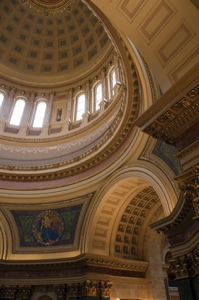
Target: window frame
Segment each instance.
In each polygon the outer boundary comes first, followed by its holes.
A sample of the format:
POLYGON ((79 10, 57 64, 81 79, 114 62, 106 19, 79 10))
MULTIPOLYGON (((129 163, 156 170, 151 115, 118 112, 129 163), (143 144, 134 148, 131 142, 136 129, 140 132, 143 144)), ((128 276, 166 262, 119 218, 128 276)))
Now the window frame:
POLYGON ((1 100, 1 96, 0 96, 0 111, 1 111, 5 97, 5 93, 0 90, 0 94, 1 95, 3 96, 2 97, 2 98, 1 100))
MULTIPOLYGON (((47 108, 47 103, 46 99, 40 99, 36 102, 34 112, 32 120, 32 128, 38 129, 43 127, 44 126, 44 122, 47 108), (39 105, 41 104, 43 103, 45 104, 45 108, 42 118, 42 124, 35 126, 34 123, 36 122, 37 112, 39 105)), ((39 118, 41 118, 40 116, 39 118)))
POLYGON ((117 84, 116 71, 114 67, 112 68, 111 69, 109 75, 109 89, 110 93, 108 94, 110 94, 110 98, 113 98, 111 97, 115 96, 115 88, 117 84), (114 78, 115 84, 113 84, 113 80, 114 78), (113 78, 113 72, 115 75, 113 78))
POLYGON ((9 120, 9 125, 14 126, 20 126, 21 124, 21 123, 24 113, 27 102, 25 98, 21 97, 17 97, 19 98, 16 98, 14 102, 13 107, 9 120), (25 104, 24 105, 22 108, 22 111, 19 115, 19 112, 15 112, 15 111, 17 108, 17 102, 18 104, 20 100, 21 101, 25 104), (18 122, 11 123, 13 118, 18 119, 18 122))
POLYGON ((80 92, 82 93, 77 94, 75 98, 75 108, 74 113, 75 111, 74 116, 74 121, 80 121, 84 118, 82 116, 86 111, 86 94, 84 92, 80 92), (78 118, 78 112, 79 114, 78 109, 78 102, 80 98, 81 97, 84 96, 84 110, 81 111, 83 111, 80 118, 79 116, 78 118))
POLYGON ((100 105, 99 105, 103 99, 103 98, 102 82, 100 81, 98 81, 93 88, 93 112, 95 112, 99 110, 100 110, 100 105), (101 87, 101 95, 100 99, 101 97, 100 101, 97 100, 97 96, 98 96, 97 90, 100 85, 101 87))

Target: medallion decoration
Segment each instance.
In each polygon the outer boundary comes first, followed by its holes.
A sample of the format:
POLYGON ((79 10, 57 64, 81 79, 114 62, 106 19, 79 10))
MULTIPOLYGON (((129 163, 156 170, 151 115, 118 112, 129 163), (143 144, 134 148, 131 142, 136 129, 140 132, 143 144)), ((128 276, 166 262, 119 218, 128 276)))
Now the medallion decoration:
POLYGON ((51 14, 61 13, 65 10, 69 11, 71 10, 71 6, 74 1, 75 0, 21 0, 22 5, 27 3, 29 6, 30 7, 36 9, 39 13, 40 11, 44 13, 44 16, 48 16, 49 12, 51 14))
POLYGON ((63 233, 64 227, 64 223, 62 219, 61 215, 56 212, 52 211, 44 211, 37 216, 33 223, 32 230, 34 236, 37 242, 41 244, 46 246, 51 245, 57 242, 61 237, 63 233))

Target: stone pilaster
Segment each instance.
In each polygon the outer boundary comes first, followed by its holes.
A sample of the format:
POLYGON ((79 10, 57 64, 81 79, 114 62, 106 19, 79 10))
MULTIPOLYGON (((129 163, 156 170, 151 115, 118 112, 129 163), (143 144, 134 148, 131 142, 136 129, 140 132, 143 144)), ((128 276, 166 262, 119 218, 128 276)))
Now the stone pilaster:
POLYGON ((107 105, 107 93, 108 95, 107 90, 106 75, 106 70, 104 67, 101 71, 101 75, 102 87, 102 95, 103 103, 106 108, 107 105))
POLYGON ((23 117, 21 124, 22 123, 26 125, 30 126, 30 125, 32 122, 32 115, 34 103, 35 98, 36 94, 37 93, 33 92, 30 94, 30 98, 29 101, 26 106, 23 117))
POLYGON ((90 98, 91 100, 90 93, 90 81, 86 81, 85 90, 86 105, 85 106, 85 112, 91 113, 92 109, 91 111, 91 107, 90 98))
POLYGON ((53 93, 52 91, 49 97, 49 102, 48 100, 46 111, 43 125, 46 126, 50 125, 49 124, 51 115, 53 102, 55 95, 54 91, 53 93))

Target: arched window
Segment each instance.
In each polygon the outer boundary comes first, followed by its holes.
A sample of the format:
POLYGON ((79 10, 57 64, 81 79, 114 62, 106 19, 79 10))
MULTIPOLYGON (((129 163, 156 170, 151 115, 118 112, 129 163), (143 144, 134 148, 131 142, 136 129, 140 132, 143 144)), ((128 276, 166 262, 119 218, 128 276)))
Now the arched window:
POLYGON ((111 96, 114 96, 115 93, 114 88, 116 84, 116 73, 114 69, 113 69, 110 75, 110 84, 111 92, 111 96))
POLYGON ((25 100, 21 99, 18 99, 15 103, 15 104, 12 114, 10 121, 10 124, 13 125, 18 125, 16 126, 20 125, 22 116, 24 111, 25 105, 26 104, 25 100))
POLYGON ((85 112, 85 107, 86 101, 85 94, 81 94, 77 97, 76 104, 76 113, 75 120, 77 121, 82 119, 82 116, 85 112))
POLYGON ((44 116, 45 118, 46 106, 47 106, 45 101, 40 101, 37 105, 34 117, 33 123, 33 127, 41 127, 43 126, 44 116))
POLYGON ((4 94, 0 92, 0 110, 2 105, 4 98, 4 94))
POLYGON ((100 83, 97 85, 96 86, 94 91, 94 95, 95 103, 94 102, 95 111, 100 109, 100 106, 99 105, 102 100, 102 84, 100 83))

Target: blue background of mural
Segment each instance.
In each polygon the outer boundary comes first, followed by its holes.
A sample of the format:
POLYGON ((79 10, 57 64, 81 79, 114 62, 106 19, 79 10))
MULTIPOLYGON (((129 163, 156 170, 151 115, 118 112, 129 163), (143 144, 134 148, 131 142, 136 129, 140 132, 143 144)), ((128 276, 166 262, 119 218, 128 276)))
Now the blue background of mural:
MULTIPOLYGON (((15 220, 16 224, 18 228, 20 243, 20 247, 40 247, 43 245, 37 241, 33 233, 33 225, 36 219, 43 211, 39 210, 29 211, 18 211, 20 210, 15 211, 11 211, 11 212, 15 220)), ((67 208, 54 210, 60 217, 63 221, 63 231, 57 242, 52 245, 66 245, 73 244, 77 224, 79 217, 83 204, 78 204, 80 205, 72 206, 67 208)))
POLYGON ((162 159, 171 169, 175 175, 178 175, 182 173, 180 162, 178 158, 175 157, 176 153, 175 148, 170 145, 166 144, 166 143, 159 140, 158 140, 154 148, 152 153, 162 159))

